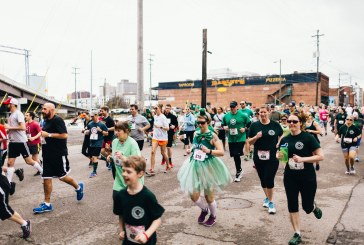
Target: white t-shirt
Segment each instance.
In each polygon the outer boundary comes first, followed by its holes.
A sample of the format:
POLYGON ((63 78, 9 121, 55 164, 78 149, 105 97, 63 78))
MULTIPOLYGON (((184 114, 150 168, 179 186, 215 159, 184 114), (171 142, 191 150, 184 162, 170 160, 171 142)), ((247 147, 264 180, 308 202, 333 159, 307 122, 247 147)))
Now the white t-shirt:
MULTIPOLYGON (((8 133, 9 142, 16 142, 21 143, 26 142, 28 141, 25 130, 9 130, 8 133)), ((17 110, 12 113, 11 114, 8 119, 8 123, 10 127, 18 127, 19 125, 19 123, 25 123, 24 116, 22 112, 18 110, 17 110)))
POLYGON ((154 122, 153 135, 153 139, 159 140, 168 141, 168 131, 165 130, 160 127, 166 128, 170 127, 169 126, 167 119, 164 114, 160 114, 159 116, 157 115, 154 116, 154 122))

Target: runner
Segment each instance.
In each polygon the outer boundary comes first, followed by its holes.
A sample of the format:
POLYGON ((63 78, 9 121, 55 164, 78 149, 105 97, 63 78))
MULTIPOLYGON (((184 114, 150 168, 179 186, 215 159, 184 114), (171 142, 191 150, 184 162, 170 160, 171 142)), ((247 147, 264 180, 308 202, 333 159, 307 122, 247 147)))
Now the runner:
MULTIPOLYGON (((359 132, 362 132, 364 123, 364 121, 363 119, 359 117, 359 112, 354 111, 353 114, 354 121, 354 125, 359 129, 359 132)), ((355 162, 359 162, 360 160, 358 154, 359 149, 361 141, 361 135, 358 139, 357 143, 357 147, 356 152, 355 162)))
POLYGON ((26 239, 30 236, 31 230, 31 224, 29 220, 24 220, 19 213, 18 213, 12 209, 8 203, 9 201, 9 195, 11 191, 11 187, 9 182, 7 178, 3 175, 3 173, 0 168, 1 173, 0 174, 0 219, 4 221, 8 219, 19 224, 21 227, 23 233, 22 238, 26 239))
POLYGON ((226 150, 226 146, 225 148, 226 142, 226 134, 224 129, 222 125, 223 119, 225 115, 222 107, 218 107, 217 110, 217 114, 215 114, 213 118, 215 122, 214 125, 215 132, 216 132, 219 138, 222 142, 224 151, 226 150))
MULTIPOLYGON (((241 108, 240 111, 244 113, 244 114, 248 116, 249 120, 251 120, 254 115, 254 112, 247 107, 246 102, 247 101, 241 101, 240 104, 241 108)), ((244 160, 247 161, 250 159, 248 158, 252 158, 252 152, 250 148, 250 143, 247 141, 246 140, 244 147, 244 160)), ((246 129, 246 135, 249 135, 249 127, 247 124, 246 129)))
POLYGON ((97 112, 92 112, 91 116, 92 122, 91 122, 87 125, 87 129, 84 133, 90 136, 90 144, 88 148, 88 154, 91 158, 92 163, 93 167, 93 170, 90 175, 89 178, 93 178, 97 176, 97 173, 98 161, 101 151, 102 146, 104 139, 108 134, 108 129, 105 124, 99 121, 97 112))
MULTIPOLYGON (((320 141, 318 137, 321 133, 320 127, 318 123, 314 120, 313 115, 312 113, 308 112, 306 116, 305 130, 306 132, 311 134, 317 141, 320 145, 320 141)), ((318 161, 315 166, 316 171, 318 171, 320 170, 320 166, 318 161)))
MULTIPOLYGON (((318 220, 322 217, 322 212, 320 208, 318 208, 315 202, 315 197, 317 186, 316 175, 313 163, 324 160, 323 152, 318 142, 310 134, 303 131, 305 124, 305 115, 301 113, 297 115, 291 114, 288 119, 291 134, 283 138, 282 139, 280 144, 288 146, 288 153, 287 162, 284 173, 284 184, 286 193, 291 224, 295 233, 288 244, 291 245, 296 245, 302 242, 299 213, 299 202, 298 197, 301 193, 302 209, 308 214, 312 212, 318 220)), ((277 151, 277 158, 282 160, 283 154, 279 151, 277 151)))
POLYGON ((45 140, 45 144, 42 144, 42 151, 44 171, 42 174, 44 189, 44 201, 37 207, 32 210, 35 214, 54 211, 51 203, 52 183, 52 178, 56 178, 74 187, 76 192, 78 201, 82 200, 84 193, 84 184, 81 182, 77 183, 73 178, 68 175, 71 169, 70 170, 69 162, 67 158, 68 153, 67 144, 67 139, 68 135, 65 123, 62 119, 55 114, 55 106, 51 103, 47 103, 43 105, 42 111, 43 117, 45 120, 44 126, 41 133, 45 140))
POLYGON ((326 105, 323 104, 319 110, 319 114, 320 122, 321 126, 323 126, 325 131, 325 137, 327 134, 327 126, 329 115, 329 111, 327 109, 326 105))
POLYGON ((191 199, 197 206, 201 208, 201 213, 198 219, 198 223, 209 227, 214 225, 216 222, 216 215, 217 205, 215 199, 215 192, 221 190, 221 188, 229 184, 232 180, 229 171, 223 162, 217 157, 225 155, 222 144, 218 137, 214 132, 209 130, 208 125, 210 121, 209 117, 200 115, 197 119, 197 124, 200 128, 200 130, 196 132, 193 141, 193 148, 188 150, 194 153, 187 159, 185 161, 179 171, 177 177, 180 183, 181 190, 189 194, 191 199), (210 210, 210 216, 205 222, 205 218, 208 214, 210 210), (201 195, 205 195, 205 200, 202 199, 201 195))
MULTIPOLYGON (((195 117, 191 111, 187 106, 185 115, 183 117, 183 129, 182 127, 183 134, 185 138, 183 139, 184 141, 184 146, 186 150, 190 148, 189 144, 193 142, 193 137, 195 130, 195 117)), ((185 152, 184 156, 187 156, 187 152, 185 152)))
MULTIPOLYGON (((88 149, 90 145, 90 136, 89 134, 85 134, 85 132, 87 129, 87 125, 92 122, 90 115, 90 113, 86 111, 85 113, 84 111, 84 118, 85 120, 83 121, 84 125, 82 126, 84 126, 81 132, 84 134, 84 138, 81 151, 82 154, 89 159, 89 167, 91 168, 93 165, 93 161, 92 163, 91 157, 89 154, 89 149, 88 149)), ((96 113, 97 115, 97 112, 96 113)))
POLYGON ((344 112, 343 108, 340 107, 338 110, 338 112, 335 118, 334 124, 335 128, 335 134, 337 134, 338 130, 339 132, 340 127, 344 125, 345 124, 345 120, 347 115, 344 112))
POLYGON ((4 126, 4 121, 5 120, 1 119, 0 126, 0 168, 4 165, 7 154, 7 135, 6 130, 4 126))
POLYGON ((168 135, 167 131, 169 130, 169 125, 167 119, 163 113, 162 115, 162 111, 163 105, 159 104, 159 105, 154 107, 156 114, 154 117, 153 140, 152 138, 151 162, 151 167, 148 172, 145 173, 147 177, 155 176, 155 172, 154 170, 155 166, 155 162, 156 150, 159 146, 161 150, 161 153, 163 157, 166 161, 167 167, 165 172, 170 169, 170 165, 167 153, 166 152, 166 146, 168 142, 168 135))
POLYGON ((229 146, 230 156, 234 158, 235 167, 236 169, 236 173, 234 181, 239 183, 243 174, 243 170, 241 164, 241 158, 240 158, 243 153, 244 145, 246 141, 246 127, 249 125, 250 121, 247 115, 237 108, 238 105, 236 101, 232 101, 230 104, 231 111, 226 114, 223 119, 223 123, 222 124, 225 130, 228 130, 228 142, 229 146))
MULTIPOLYGON (((108 129, 108 134, 104 139, 101 152, 101 159, 106 161, 106 159, 109 154, 105 147, 106 144, 111 145, 111 143, 114 138, 114 129, 115 123, 113 119, 109 116, 109 107, 105 106, 104 106, 100 108, 100 113, 102 117, 101 121, 105 123, 105 124, 108 129)), ((110 167, 109 163, 107 163, 107 167, 110 167)))
POLYGON ((348 115, 345 122, 343 126, 341 126, 337 134, 336 135, 336 140, 337 142, 341 142, 341 146, 343 154, 345 160, 346 170, 345 174, 352 175, 356 174, 356 170, 354 168, 354 159, 356 155, 357 145, 358 141, 361 136, 361 132, 353 123, 354 119, 352 115, 348 115), (339 138, 341 138, 341 141, 339 141, 339 138))
POLYGON ((131 105, 130 106, 130 113, 132 114, 127 117, 127 120, 131 129, 131 136, 138 144, 140 151, 142 151, 144 144, 144 132, 148 130, 150 127, 150 125, 147 119, 143 116, 138 113, 138 106, 134 104, 133 104, 131 105))
POLYGON ((269 106, 261 106, 259 111, 260 115, 260 120, 252 124, 250 128, 249 136, 248 140, 250 144, 254 145, 254 155, 253 159, 265 196, 263 207, 268 208, 268 214, 275 214, 276 210, 275 206, 273 202, 274 186, 274 182, 275 176, 279 166, 279 162, 276 158, 276 151, 283 134, 283 131, 279 123, 269 119, 269 106))
POLYGON ((27 143, 28 139, 25 132, 26 128, 25 124, 24 115, 17 108, 19 104, 15 98, 9 97, 3 104, 7 105, 9 110, 11 114, 8 119, 8 124, 3 125, 8 131, 9 144, 8 147, 8 159, 7 166, 8 164, 7 178, 11 183, 14 172, 19 178, 24 179, 23 169, 19 169, 21 170, 16 172, 14 166, 16 158, 20 155, 22 155, 26 163, 34 167, 42 174, 43 170, 39 163, 33 160, 30 155, 29 149, 27 143))
POLYGON ((282 114, 281 116, 280 123, 281 126, 283 131, 283 137, 284 137, 290 134, 289 126, 287 122, 288 116, 286 114, 282 114))
MULTIPOLYGON (((40 150, 41 145, 40 144, 41 130, 40 126, 38 122, 34 121, 35 116, 34 112, 29 112, 25 114, 26 124, 26 132, 28 140, 27 144, 28 144, 29 151, 31 155, 33 160, 36 162, 39 162, 42 166, 42 162, 38 157, 40 150)), ((38 170, 33 176, 37 176, 41 174, 38 170)))
MULTIPOLYGON (((167 151, 169 163, 169 167, 167 164, 166 169, 167 171, 169 168, 173 168, 172 157, 172 146, 178 125, 177 117, 173 114, 171 112, 171 105, 169 104, 167 104, 164 111, 164 115, 166 116, 168 124, 169 124, 168 136, 167 151)), ((161 163, 163 166, 166 162, 166 161, 163 157, 162 159, 162 163, 161 163)))

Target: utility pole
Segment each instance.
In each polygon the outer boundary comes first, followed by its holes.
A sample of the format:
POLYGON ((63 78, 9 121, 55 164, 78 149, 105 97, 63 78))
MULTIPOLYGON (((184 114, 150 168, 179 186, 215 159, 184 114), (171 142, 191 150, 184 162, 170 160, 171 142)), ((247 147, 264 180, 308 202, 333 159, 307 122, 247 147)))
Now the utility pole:
POLYGON ((80 68, 73 67, 74 70, 72 74, 74 74, 75 78, 75 82, 74 80, 75 84, 75 115, 77 115, 77 96, 78 98, 77 93, 76 87, 77 75, 80 74, 76 71, 80 69, 80 68))
POLYGON ((202 62, 202 80, 201 99, 201 108, 206 108, 206 99, 207 81, 207 71, 206 73, 207 65, 207 29, 203 29, 203 43, 202 62))
POLYGON ((92 49, 91 51, 91 64, 90 79, 90 112, 91 114, 92 110, 93 105, 92 107, 93 97, 92 95, 93 91, 93 69, 92 64, 93 66, 92 61, 92 49))
POLYGON ((144 63, 143 56, 143 0, 138 0, 138 4, 137 25, 137 98, 140 109, 144 107, 144 94, 143 67, 143 61, 144 63))
POLYGON ((151 110, 152 104, 151 102, 152 98, 152 91, 151 93, 152 89, 152 64, 153 60, 152 58, 154 55, 153 54, 149 54, 149 60, 148 58, 149 63, 150 75, 149 73, 150 77, 150 81, 149 96, 149 104, 151 110))
MULTIPOLYGON (((324 34, 319 34, 319 30, 317 30, 317 34, 311 37, 316 37, 317 39, 317 49, 316 53, 317 63, 317 69, 316 86, 316 106, 318 106, 318 101, 319 85, 319 78, 320 80, 319 73, 319 59, 320 55, 319 50, 319 38, 320 36, 324 36, 324 34)), ((320 102, 321 104, 321 99, 320 102)))

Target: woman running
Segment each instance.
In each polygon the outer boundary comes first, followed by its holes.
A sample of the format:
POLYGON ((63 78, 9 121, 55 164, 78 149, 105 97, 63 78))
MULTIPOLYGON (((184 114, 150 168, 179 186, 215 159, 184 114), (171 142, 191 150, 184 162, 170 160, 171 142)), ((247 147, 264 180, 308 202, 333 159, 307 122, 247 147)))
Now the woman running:
POLYGON ((232 182, 232 179, 229 171, 225 165, 217 156, 223 156, 224 152, 222 144, 217 135, 212 132, 208 127, 210 120, 207 115, 200 115, 197 119, 197 124, 200 128, 200 130, 195 132, 192 149, 187 150, 193 153, 190 158, 186 159, 179 171, 177 176, 182 190, 190 195, 191 200, 199 207, 201 208, 201 213, 198 218, 198 223, 209 227, 214 225, 216 222, 216 213, 217 205, 215 199, 215 192, 232 182), (210 213, 209 217, 205 222, 205 217, 210 213), (200 195, 204 195, 205 199, 200 195))
MULTIPOLYGON (((307 122, 306 120, 305 127, 305 131, 309 133, 316 139, 319 144, 320 142, 320 141, 318 137, 321 133, 320 126, 318 122, 314 120, 313 114, 309 112, 308 113, 306 116, 307 122)), ((316 171, 318 171, 320 170, 320 166, 318 162, 317 162, 315 166, 316 171)))

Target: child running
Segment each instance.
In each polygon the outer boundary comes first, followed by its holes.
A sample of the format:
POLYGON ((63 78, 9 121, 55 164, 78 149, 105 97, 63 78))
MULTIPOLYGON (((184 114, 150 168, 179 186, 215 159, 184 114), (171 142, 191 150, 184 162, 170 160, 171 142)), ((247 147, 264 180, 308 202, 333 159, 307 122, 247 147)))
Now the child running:
POLYGON ((207 115, 201 115, 197 117, 197 124, 201 130, 196 132, 193 141, 193 148, 186 151, 193 152, 190 158, 186 159, 179 171, 177 176, 182 190, 190 195, 191 200, 199 207, 201 208, 201 213, 198 219, 198 223, 210 227, 216 223, 216 213, 217 205, 213 194, 218 190, 232 182, 232 179, 229 171, 223 162, 215 156, 224 156, 224 151, 223 146, 217 135, 208 129, 208 125, 211 121, 207 115), (200 195, 204 194, 207 204, 200 195), (205 219, 209 212, 210 210, 210 215, 206 222, 205 219))
POLYGON ((161 217, 165 210, 158 202, 155 196, 147 187, 143 186, 140 180, 144 175, 146 167, 146 163, 144 158, 139 156, 133 156, 124 159, 122 163, 123 167, 123 171, 122 175, 127 188, 120 191, 114 199, 114 214, 119 216, 119 229, 120 227, 119 239, 123 240, 123 244, 157 244, 157 238, 156 231, 161 223, 161 217))

